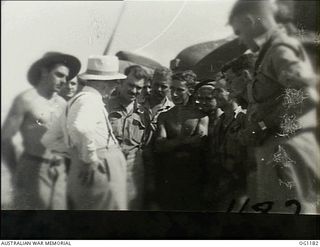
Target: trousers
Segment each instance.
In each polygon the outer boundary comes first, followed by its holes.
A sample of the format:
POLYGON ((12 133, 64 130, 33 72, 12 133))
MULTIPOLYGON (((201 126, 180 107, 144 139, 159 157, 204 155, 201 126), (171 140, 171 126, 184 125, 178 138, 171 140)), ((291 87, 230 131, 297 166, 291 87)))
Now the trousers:
POLYGON ((48 210, 52 209, 57 210, 62 210, 67 209, 66 190, 66 169, 63 160, 58 162, 31 155, 27 153, 23 153, 19 159, 16 173, 14 177, 14 209, 21 210, 48 210))
POLYGON ((67 192, 71 207, 71 209, 82 210, 127 210, 126 169, 126 159, 118 146, 110 148, 105 148, 97 150, 98 158, 104 162, 106 173, 102 173, 99 169, 94 168, 93 181, 89 186, 83 184, 79 175, 91 164, 87 164, 80 160, 77 150, 73 149, 71 152, 71 164, 68 176, 67 192))

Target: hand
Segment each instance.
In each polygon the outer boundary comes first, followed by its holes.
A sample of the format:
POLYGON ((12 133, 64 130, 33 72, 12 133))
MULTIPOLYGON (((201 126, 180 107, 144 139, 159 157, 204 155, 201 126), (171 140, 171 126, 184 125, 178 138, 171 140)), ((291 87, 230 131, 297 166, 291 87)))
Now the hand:
POLYGON ((83 168, 80 172, 78 176, 82 185, 85 186, 90 186, 92 185, 94 181, 95 171, 96 169, 102 173, 107 173, 104 163, 100 160, 98 160, 98 161, 90 163, 83 163, 83 168))

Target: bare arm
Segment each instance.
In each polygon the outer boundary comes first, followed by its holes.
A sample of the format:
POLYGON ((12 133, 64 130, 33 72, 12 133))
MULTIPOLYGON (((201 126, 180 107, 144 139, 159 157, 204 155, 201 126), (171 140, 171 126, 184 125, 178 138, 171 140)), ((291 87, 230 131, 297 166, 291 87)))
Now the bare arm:
POLYGON ((4 123, 2 129, 1 142, 2 146, 1 151, 2 158, 6 165, 7 165, 11 172, 14 172, 17 164, 15 153, 15 149, 13 143, 13 138, 18 132, 23 122, 26 110, 25 109, 25 103, 22 98, 18 96, 14 101, 12 106, 4 123))
POLYGON ((183 144, 187 145, 191 145, 193 147, 197 147, 200 145, 201 145, 203 138, 204 137, 208 135, 208 131, 209 119, 207 116, 200 119, 196 130, 194 134, 192 136, 188 136, 184 137, 183 142, 183 144))
POLYGON ((181 139, 179 138, 171 139, 167 139, 167 134, 165 126, 165 118, 163 114, 165 114, 164 112, 162 115, 161 113, 158 119, 158 125, 157 129, 158 129, 156 136, 155 147, 156 151, 161 152, 169 152, 174 150, 177 146, 181 145, 181 139))
POLYGON ((204 137, 202 136, 207 136, 208 134, 209 117, 206 116, 206 117, 201 118, 199 121, 199 122, 196 134, 201 136, 204 137))
POLYGON ((187 145, 191 145, 195 147, 200 145, 201 143, 202 138, 207 135, 208 131, 208 117, 204 117, 199 120, 200 121, 197 128, 196 132, 194 136, 181 136, 174 139, 167 139, 167 136, 164 124, 160 119, 158 127, 159 129, 159 133, 156 139, 156 150, 160 152, 168 152, 172 151, 180 146, 187 145))

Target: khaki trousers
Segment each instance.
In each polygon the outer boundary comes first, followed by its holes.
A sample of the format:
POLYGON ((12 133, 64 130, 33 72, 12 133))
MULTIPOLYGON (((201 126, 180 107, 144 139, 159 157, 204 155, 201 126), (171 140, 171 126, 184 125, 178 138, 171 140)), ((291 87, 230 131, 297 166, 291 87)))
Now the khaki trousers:
POLYGON ((19 210, 47 210, 51 209, 58 210, 62 210, 67 209, 66 198, 66 170, 63 162, 54 162, 50 160, 23 153, 20 158, 18 164, 17 171, 14 177, 14 209, 19 210))

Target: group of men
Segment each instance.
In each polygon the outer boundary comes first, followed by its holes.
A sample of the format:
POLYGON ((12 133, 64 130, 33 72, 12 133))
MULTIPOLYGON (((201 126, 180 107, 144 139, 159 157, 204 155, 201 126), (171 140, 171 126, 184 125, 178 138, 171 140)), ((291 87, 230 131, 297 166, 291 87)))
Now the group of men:
POLYGON ((86 71, 78 76, 78 82, 72 80, 80 72, 81 63, 75 56, 59 53, 48 53, 32 65, 28 73, 28 80, 35 87, 16 97, 2 130, 2 158, 13 174, 14 209, 83 209, 106 210, 208 210, 221 212, 236 210, 257 211, 259 203, 266 203, 270 206, 267 211, 287 213, 293 212, 291 207, 293 203, 299 204, 303 213, 319 213, 320 204, 319 193, 320 183, 319 144, 316 138, 316 106, 318 102, 316 87, 317 80, 307 56, 301 44, 285 32, 275 20, 274 11, 268 1, 238 1, 231 11, 229 22, 238 38, 253 52, 241 56, 222 66, 223 79, 198 82, 196 74, 191 71, 172 71, 164 67, 156 69, 151 77, 142 66, 134 65, 125 69, 124 74, 119 73, 119 58, 110 55, 89 57, 86 71), (17 162, 11 138, 19 131, 23 136, 24 152, 17 162))

